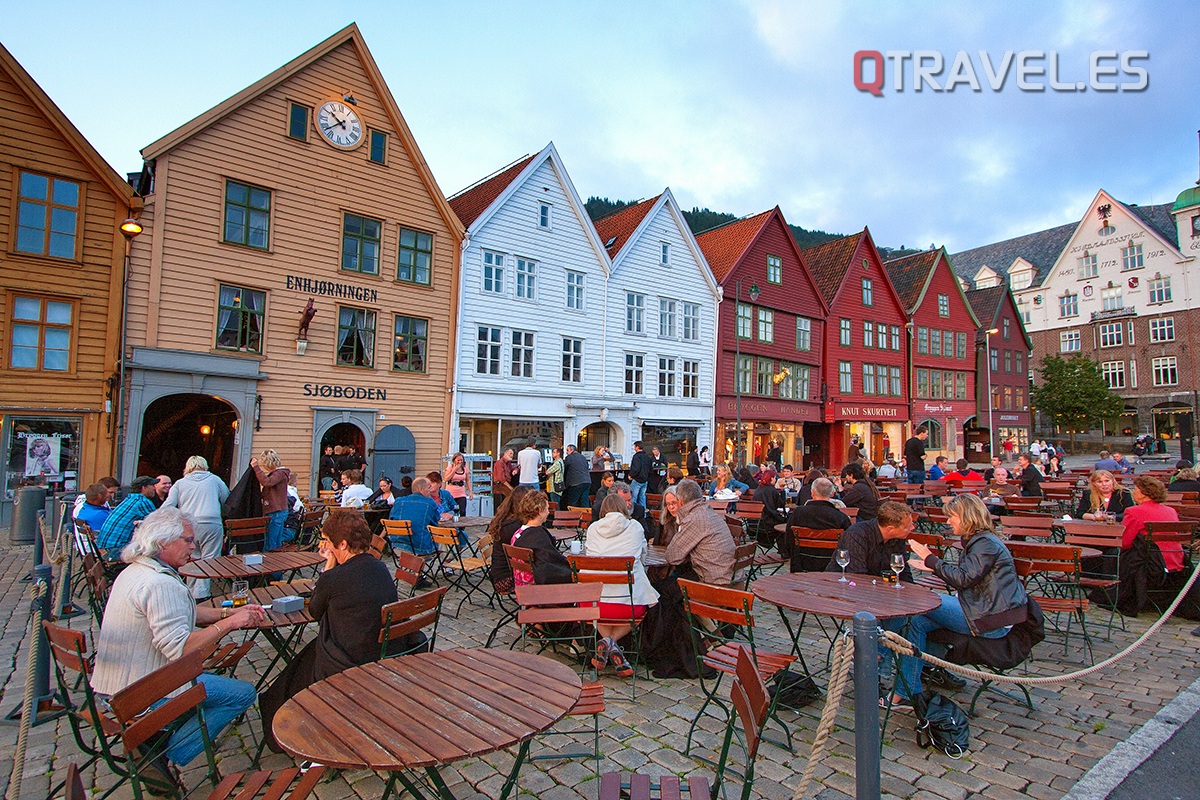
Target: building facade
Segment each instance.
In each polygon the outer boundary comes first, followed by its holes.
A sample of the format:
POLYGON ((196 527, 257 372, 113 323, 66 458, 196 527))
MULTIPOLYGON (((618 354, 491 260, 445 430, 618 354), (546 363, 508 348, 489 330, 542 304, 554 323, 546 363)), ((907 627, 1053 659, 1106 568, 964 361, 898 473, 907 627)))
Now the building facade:
POLYGON ((8 524, 15 489, 27 482, 41 483, 60 490, 77 491, 112 473, 118 425, 117 408, 125 240, 120 231, 121 222, 140 209, 140 200, 4 47, 0 45, 0 97, 6 122, 0 128, 0 305, 0 372, 6 384, 0 399, 0 460, 4 465, 4 488, 0 496, 0 524, 8 524))
POLYGON ((120 471, 126 479, 140 473, 179 475, 188 455, 202 453, 221 477, 236 478, 252 455, 272 447, 297 477, 301 493, 315 491, 320 450, 327 444, 352 445, 368 459, 367 474, 392 476, 438 466, 449 420, 461 227, 430 172, 357 27, 353 24, 251 86, 145 148, 143 235, 135 242, 130 283, 128 436, 120 471))
POLYGON ((1027 450, 1031 441, 1030 381, 1032 341, 1027 333, 1011 292, 1005 284, 971 291, 966 294, 980 324, 974 343, 978 389, 976 393, 979 414, 966 428, 967 459, 977 463, 988 463, 993 452, 1004 457, 1010 453, 1014 455, 1027 450), (1007 441, 1013 442, 1011 451, 1004 446, 1007 441))

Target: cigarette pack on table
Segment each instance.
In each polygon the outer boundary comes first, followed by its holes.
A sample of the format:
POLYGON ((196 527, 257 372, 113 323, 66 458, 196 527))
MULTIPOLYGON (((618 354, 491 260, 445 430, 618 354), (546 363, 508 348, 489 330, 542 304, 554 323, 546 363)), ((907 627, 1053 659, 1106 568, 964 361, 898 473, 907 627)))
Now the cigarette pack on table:
POLYGON ((263 562, 263 557, 261 553, 252 553, 243 555, 244 566, 252 566, 261 565, 263 562))
POLYGON ((293 595, 273 599, 272 604, 272 610, 281 613, 292 613, 304 609, 304 602, 303 598, 293 595))

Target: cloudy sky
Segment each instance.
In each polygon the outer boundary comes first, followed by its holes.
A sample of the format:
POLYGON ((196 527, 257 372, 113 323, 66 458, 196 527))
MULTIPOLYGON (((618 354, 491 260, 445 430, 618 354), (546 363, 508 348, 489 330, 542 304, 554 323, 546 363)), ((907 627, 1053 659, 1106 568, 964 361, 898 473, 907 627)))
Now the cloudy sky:
MULTIPOLYGON (((33 9, 25 0, 0 0, 0 39, 119 172, 137 170, 140 148, 263 76, 352 21, 357 22, 444 192, 450 194, 554 140, 582 197, 649 198, 670 185, 681 204, 747 215, 778 204, 792 223, 847 234, 869 225, 878 243, 886 246, 944 244, 953 252, 1078 219, 1099 187, 1132 204, 1166 203, 1197 180, 1200 92, 1197 88, 1195 32, 1200 29, 1200 4, 1187 0, 1154 2, 848 3, 771 0, 736 2, 373 2, 158 2, 141 5, 44 0, 33 9), (882 55, 884 84, 878 96, 855 87, 855 54, 873 50, 882 55), (930 80, 943 90, 955 74, 955 91, 913 90, 913 52, 925 51, 921 65, 944 68, 930 80), (1093 52, 1118 53, 1095 62, 1104 72, 1091 73, 1093 52), (1143 91, 1125 91, 1139 83, 1139 68, 1149 79, 1143 91), (1085 87, 1081 92, 1049 89, 1051 83, 1085 87)), ((874 83, 870 56, 858 74, 860 85, 874 83)))

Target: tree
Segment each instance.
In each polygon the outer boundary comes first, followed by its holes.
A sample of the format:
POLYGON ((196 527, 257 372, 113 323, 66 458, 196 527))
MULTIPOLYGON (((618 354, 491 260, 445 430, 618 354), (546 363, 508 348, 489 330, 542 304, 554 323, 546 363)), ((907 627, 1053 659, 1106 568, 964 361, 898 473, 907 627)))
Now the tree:
POLYGON ((1031 402, 1041 411, 1051 417, 1060 429, 1064 428, 1069 432, 1071 449, 1074 450, 1075 434, 1097 427, 1105 420, 1115 420, 1124 408, 1124 400, 1111 391, 1097 364, 1080 353, 1067 359, 1055 355, 1043 357, 1039 383, 1031 389, 1031 402))

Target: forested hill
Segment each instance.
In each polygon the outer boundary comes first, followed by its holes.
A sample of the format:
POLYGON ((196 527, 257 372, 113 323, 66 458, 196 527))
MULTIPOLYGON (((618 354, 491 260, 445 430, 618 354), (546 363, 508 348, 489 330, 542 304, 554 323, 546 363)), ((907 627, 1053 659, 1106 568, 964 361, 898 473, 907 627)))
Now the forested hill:
MULTIPOLYGON (((690 210, 684 210, 683 214, 692 232, 696 234, 738 219, 735 215, 706 209, 694 208, 690 210)), ((597 220, 638 202, 634 201, 613 200, 592 196, 585 203, 586 209, 592 219, 597 220)), ((790 232, 801 249, 812 247, 845 235, 817 230, 811 231, 798 226, 789 224, 790 232)), ((896 249, 884 247, 878 247, 881 259, 887 260, 918 252, 903 247, 896 249)))

